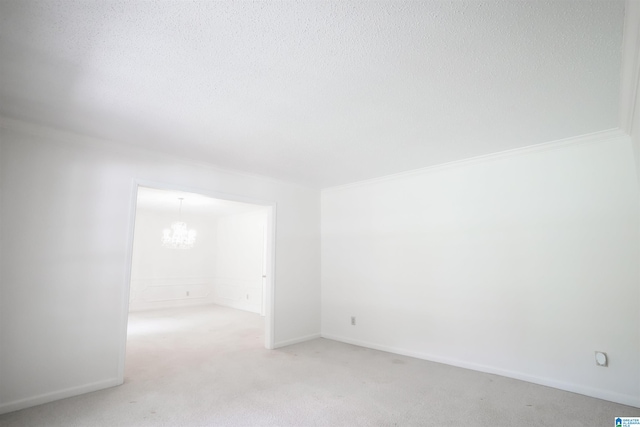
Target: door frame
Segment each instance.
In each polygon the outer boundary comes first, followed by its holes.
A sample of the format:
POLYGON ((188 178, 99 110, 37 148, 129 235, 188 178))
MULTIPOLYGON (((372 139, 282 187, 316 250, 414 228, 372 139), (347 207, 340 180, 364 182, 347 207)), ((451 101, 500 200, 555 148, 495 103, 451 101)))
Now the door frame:
POLYGON ((130 211, 128 230, 127 253, 125 271, 125 277, 122 296, 120 323, 120 347, 118 365, 118 380, 121 385, 124 381, 130 292, 135 220, 136 215, 138 188, 144 187, 162 190, 187 192, 218 199, 253 204, 267 208, 267 216, 265 236, 265 289, 263 293, 265 325, 265 349, 274 349, 275 335, 275 270, 276 248, 276 203, 246 196, 212 191, 199 188, 188 187, 162 182, 134 179, 131 190, 130 211))

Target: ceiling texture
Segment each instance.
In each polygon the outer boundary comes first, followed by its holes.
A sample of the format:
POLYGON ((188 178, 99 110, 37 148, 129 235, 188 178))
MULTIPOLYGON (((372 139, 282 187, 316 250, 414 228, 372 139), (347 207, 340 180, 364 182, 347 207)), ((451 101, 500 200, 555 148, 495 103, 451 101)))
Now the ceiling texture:
POLYGON ((153 2, 0 0, 0 115, 150 149, 223 167, 323 188, 618 127, 624 1, 575 0, 337 1, 173 1, 153 2))

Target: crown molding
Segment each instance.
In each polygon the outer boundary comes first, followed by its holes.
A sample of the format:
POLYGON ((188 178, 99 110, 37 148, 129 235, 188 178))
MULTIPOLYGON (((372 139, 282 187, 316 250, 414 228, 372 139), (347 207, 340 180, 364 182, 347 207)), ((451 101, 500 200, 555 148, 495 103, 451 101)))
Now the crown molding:
POLYGON ((630 135, 632 134, 633 118, 636 111, 638 100, 636 96, 640 79, 640 1, 636 0, 626 0, 625 5, 624 27, 623 32, 622 55, 620 91, 620 105, 619 109, 620 119, 620 128, 630 135))
POLYGON ((629 141, 629 135, 623 130, 619 128, 606 130, 592 133, 534 145, 527 146, 474 157, 421 168, 380 177, 322 189, 322 192, 330 192, 382 182, 418 175, 437 172, 443 170, 461 167, 519 156, 564 148, 570 146, 611 141, 623 139, 629 141))

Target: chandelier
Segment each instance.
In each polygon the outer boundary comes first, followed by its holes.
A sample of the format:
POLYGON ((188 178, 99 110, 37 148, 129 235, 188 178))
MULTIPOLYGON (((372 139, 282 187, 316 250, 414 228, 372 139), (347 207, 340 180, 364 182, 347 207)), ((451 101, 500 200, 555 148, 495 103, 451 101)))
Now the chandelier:
POLYGON ((193 248, 196 236, 196 231, 193 229, 188 229, 186 223, 181 221, 181 211, 183 198, 179 198, 180 202, 178 221, 172 223, 171 228, 163 229, 162 244, 163 247, 173 249, 189 249, 193 248))

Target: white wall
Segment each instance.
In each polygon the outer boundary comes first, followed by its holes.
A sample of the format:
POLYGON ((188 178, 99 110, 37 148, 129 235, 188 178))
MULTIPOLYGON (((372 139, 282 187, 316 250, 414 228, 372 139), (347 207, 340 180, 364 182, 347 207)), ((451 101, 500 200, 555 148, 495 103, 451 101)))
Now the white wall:
POLYGON ((259 210, 219 217, 217 221, 215 269, 214 279, 212 287, 212 301, 218 304, 261 314, 262 308, 264 252, 264 236, 267 217, 266 209, 259 210))
POLYGON ((257 208, 253 211, 223 215, 191 211, 184 207, 182 211, 182 220, 186 222, 188 227, 197 230, 197 240, 193 248, 188 250, 175 250, 163 248, 161 244, 161 232, 177 219, 177 211, 143 207, 139 206, 136 212, 129 311, 212 304, 216 304, 258 313, 262 313, 263 291, 265 268, 265 236, 268 216, 266 208, 257 208))
POLYGON ((120 370, 119 358, 124 329, 122 315, 126 302, 129 277, 126 270, 131 212, 135 201, 132 196, 135 180, 164 182, 178 187, 202 189, 203 193, 225 193, 277 203, 275 282, 275 338, 276 346, 315 336, 319 333, 319 191, 264 178, 230 172, 145 151, 139 151, 1 118, 0 123, 1 164, 0 227, 2 257, 0 269, 0 413, 117 384, 120 370))
POLYGON ((640 348, 638 195, 631 143, 626 135, 600 142, 548 145, 544 149, 508 154, 322 191, 322 335, 330 338, 527 380, 640 407, 640 348), (607 369, 594 365, 594 350, 607 351, 611 362, 607 369), (350 316, 357 316, 357 326, 350 326, 350 316))
POLYGON ((169 227, 177 218, 178 201, 176 199, 176 210, 172 212, 167 210, 138 207, 136 214, 132 265, 129 311, 209 304, 213 303, 212 296, 215 273, 215 263, 218 244, 217 231, 217 221, 214 215, 191 212, 183 208, 181 218, 190 229, 195 229, 197 233, 196 243, 192 249, 180 250, 164 248, 161 242, 162 230, 169 227))

